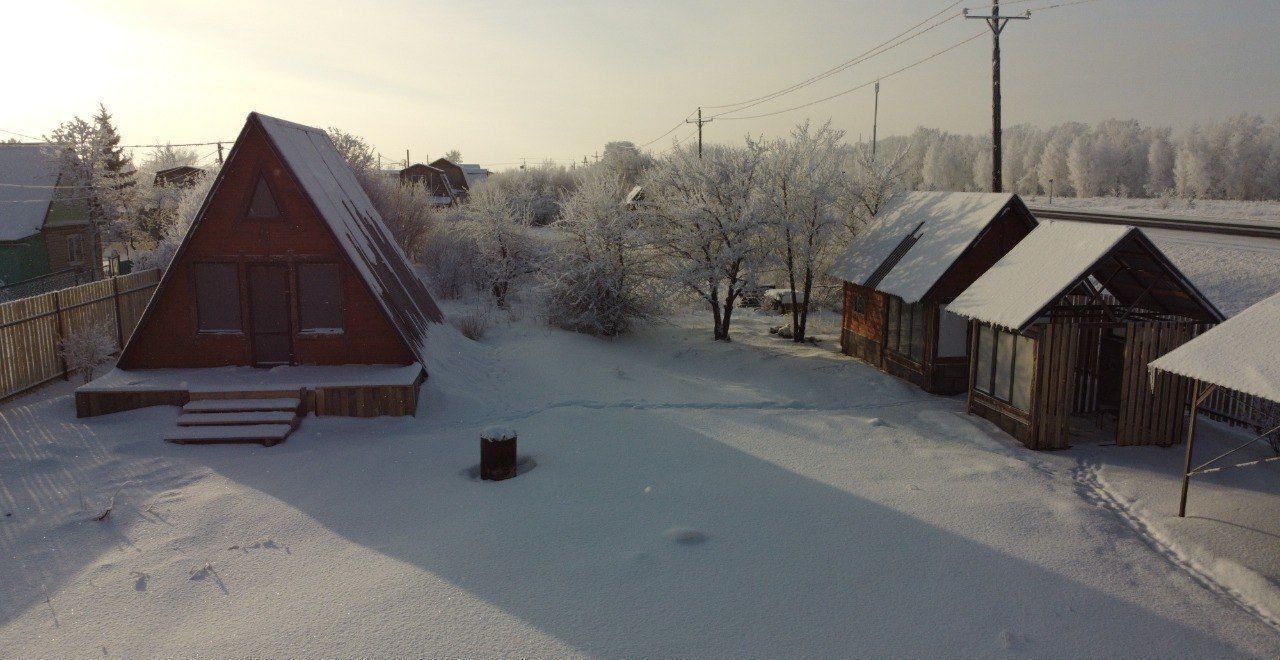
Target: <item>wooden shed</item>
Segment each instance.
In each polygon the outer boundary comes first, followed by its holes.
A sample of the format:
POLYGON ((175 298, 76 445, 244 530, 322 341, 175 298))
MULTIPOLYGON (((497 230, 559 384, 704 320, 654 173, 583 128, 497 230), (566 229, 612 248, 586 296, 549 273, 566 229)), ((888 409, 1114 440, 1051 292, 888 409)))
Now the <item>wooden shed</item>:
POLYGON ((1217 308, 1190 283, 1139 228, 1051 220, 1042 224, 951 303, 950 311, 972 320, 968 411, 992 421, 1032 449, 1067 449, 1073 430, 1098 429, 1121 445, 1172 444, 1180 439, 1188 390, 1185 379, 1173 377, 1147 378, 1148 364, 1223 318, 1217 308))
POLYGON ((448 180, 444 171, 431 165, 416 163, 399 171, 398 177, 402 184, 415 184, 425 186, 437 204, 444 205, 454 204, 457 200, 457 195, 448 180))
POLYGON ((466 197, 469 192, 469 185, 466 171, 461 166, 445 158, 440 158, 431 162, 430 166, 436 168, 444 173, 445 178, 455 197, 466 197))
POLYGON ((305 404, 318 412, 341 415, 412 414, 424 369, 430 326, 443 320, 440 311, 349 168, 324 131, 253 113, 246 123, 192 225, 125 348, 114 371, 77 391, 78 412, 83 416, 163 403, 180 404, 199 396, 252 398, 254 393, 301 392, 305 404))
POLYGON ((913 192, 898 195, 883 207, 876 221, 858 235, 830 272, 845 282, 841 342, 842 352, 862 359, 933 394, 954 394, 966 391, 968 367, 968 322, 949 312, 946 305, 1030 232, 1037 222, 1017 195, 994 193, 913 192))

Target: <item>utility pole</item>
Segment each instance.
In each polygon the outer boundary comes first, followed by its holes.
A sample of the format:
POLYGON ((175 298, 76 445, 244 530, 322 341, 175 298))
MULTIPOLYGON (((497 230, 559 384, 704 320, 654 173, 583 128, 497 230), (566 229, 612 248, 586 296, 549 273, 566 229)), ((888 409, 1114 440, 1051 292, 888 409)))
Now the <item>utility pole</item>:
POLYGON ((220 166, 223 164, 223 150, 222 143, 218 141, 217 145, 218 157, 218 162, 220 166))
POLYGON ((1009 20, 1026 20, 1030 18, 1030 10, 1020 15, 1003 16, 999 14, 999 0, 993 0, 991 15, 970 15, 968 9, 963 10, 966 19, 978 19, 986 21, 992 32, 993 38, 992 67, 992 103, 993 121, 992 138, 993 142, 992 161, 992 192, 1002 192, 1002 151, 1001 104, 1001 68, 1000 35, 1009 20))
POLYGON ((698 156, 701 160, 703 149, 703 128, 704 124, 711 123, 714 119, 708 119, 704 120, 702 117, 702 108, 698 107, 697 113, 698 117, 696 121, 688 120, 684 123, 693 123, 697 125, 698 135, 698 156))
POLYGON ((405 168, 408 168, 410 165, 410 153, 408 149, 406 149, 405 154, 405 168))
POLYGON ((878 100, 880 89, 880 81, 876 80, 874 87, 874 102, 873 117, 872 152, 873 162, 876 154, 878 119, 878 100))

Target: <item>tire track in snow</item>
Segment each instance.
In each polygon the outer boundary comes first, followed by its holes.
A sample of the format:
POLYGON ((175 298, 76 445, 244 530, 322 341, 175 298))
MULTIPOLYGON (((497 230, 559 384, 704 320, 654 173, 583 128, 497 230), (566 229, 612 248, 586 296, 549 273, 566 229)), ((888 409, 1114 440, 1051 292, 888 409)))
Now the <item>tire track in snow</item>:
POLYGON ((1204 570, 1191 558, 1159 535, 1155 529, 1131 508, 1109 491, 1099 478, 1099 463, 1095 460, 1082 457, 1077 460, 1077 466, 1071 470, 1071 476, 1076 486, 1077 493, 1087 502, 1110 512, 1134 533, 1148 547, 1205 589, 1233 603, 1276 631, 1280 633, 1280 621, 1258 607, 1236 589, 1218 580, 1208 571, 1204 570))

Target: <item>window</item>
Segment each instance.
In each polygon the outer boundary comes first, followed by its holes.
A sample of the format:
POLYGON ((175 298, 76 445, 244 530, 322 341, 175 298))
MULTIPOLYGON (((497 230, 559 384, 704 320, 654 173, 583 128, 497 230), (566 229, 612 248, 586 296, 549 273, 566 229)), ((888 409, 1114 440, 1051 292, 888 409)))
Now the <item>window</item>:
POLYGON ((308 263, 297 265, 298 295, 298 310, 299 328, 301 332, 318 334, 343 332, 344 323, 341 272, 338 264, 326 263, 308 263))
POLYGON ((85 261, 84 242, 84 237, 80 235, 71 235, 67 237, 67 258, 69 263, 76 264, 85 261))
POLYGON ((264 176, 260 175, 256 184, 247 214, 247 217, 254 219, 275 219, 281 217, 278 207, 264 176))
POLYGON ((866 297, 864 292, 854 291, 851 295, 851 306, 853 313, 861 315, 866 313, 866 297))
POLYGON ((939 323, 937 356, 942 357, 963 357, 968 355, 968 320, 950 312, 944 307, 939 307, 939 323))
POLYGON ((240 288, 237 265, 233 263, 199 263, 194 265, 197 318, 197 328, 199 332, 215 333, 226 332, 238 332, 242 331, 241 322, 240 288))
POLYGON ((1034 359, 1035 343, 1031 338, 983 324, 978 328, 978 348, 975 360, 974 389, 1024 411, 1029 411, 1031 406, 1031 385, 1034 375, 1034 359))
POLYGON ((924 320, 923 308, 919 303, 907 304, 897 297, 890 297, 888 301, 886 335, 888 349, 917 363, 923 362, 924 320))

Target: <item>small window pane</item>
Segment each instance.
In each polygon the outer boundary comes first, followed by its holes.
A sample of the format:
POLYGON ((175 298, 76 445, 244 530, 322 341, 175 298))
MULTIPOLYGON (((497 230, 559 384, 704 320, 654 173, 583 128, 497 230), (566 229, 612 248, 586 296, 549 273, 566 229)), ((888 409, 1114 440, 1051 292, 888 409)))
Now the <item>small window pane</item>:
POLYGON ((256 184, 247 217, 258 219, 272 219, 280 217, 279 209, 267 183, 264 177, 260 176, 256 184))
POLYGON ((998 333, 996 349, 996 367, 993 394, 998 398, 1005 401, 1010 401, 1010 388, 1012 380, 1013 353, 1015 344, 1014 335, 1007 332, 1002 331, 998 333))
POLYGON ((1034 341, 1028 337, 1017 336, 1016 341, 1014 370, 1011 403, 1014 407, 1024 411, 1030 411, 1031 388, 1034 372, 1034 341))
POLYGON ((913 361, 920 363, 923 361, 924 326, 924 318, 923 307, 919 302, 910 306, 912 311, 910 345, 910 355, 913 361))
POLYGON ((304 332, 341 332, 344 327, 343 302, 340 270, 338 264, 299 264, 297 268, 299 308, 299 329, 304 332))
POLYGON ((239 285, 237 265, 229 263, 202 263, 195 265, 195 282, 198 330, 202 332, 237 332, 241 330, 239 285))
POLYGON ((899 300, 896 298, 889 298, 888 304, 887 323, 887 347, 891 350, 896 350, 898 345, 899 312, 900 312, 899 300))
POLYGON ((991 394, 991 370, 994 357, 994 327, 986 325, 980 325, 978 332, 978 347, 975 370, 975 389, 991 394))

